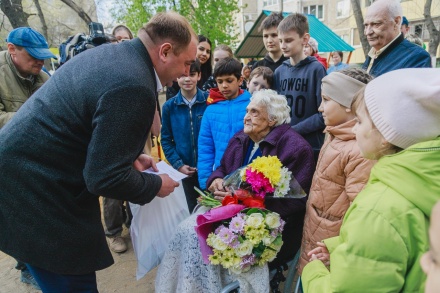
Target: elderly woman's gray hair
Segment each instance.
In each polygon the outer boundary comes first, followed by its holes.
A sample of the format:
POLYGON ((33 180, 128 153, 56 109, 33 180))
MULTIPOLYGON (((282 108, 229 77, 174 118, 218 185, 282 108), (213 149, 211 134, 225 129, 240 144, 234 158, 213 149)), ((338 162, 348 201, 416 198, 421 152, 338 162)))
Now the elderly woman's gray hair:
POLYGON ((266 90, 261 90, 253 93, 251 100, 257 104, 265 107, 268 114, 270 120, 276 121, 274 126, 278 126, 282 124, 286 124, 290 123, 290 108, 287 103, 286 97, 284 95, 280 95, 276 92, 267 88, 266 90))

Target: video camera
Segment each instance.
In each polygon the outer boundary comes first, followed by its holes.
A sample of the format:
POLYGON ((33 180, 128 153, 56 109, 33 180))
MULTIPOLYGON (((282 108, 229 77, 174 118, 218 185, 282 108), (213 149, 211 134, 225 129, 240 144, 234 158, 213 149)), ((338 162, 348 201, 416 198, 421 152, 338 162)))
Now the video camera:
POLYGON ((88 49, 93 48, 100 45, 108 42, 106 38, 102 24, 97 22, 90 22, 88 26, 89 26, 89 35, 85 35, 84 33, 79 33, 73 36, 71 36, 64 42, 59 46, 60 60, 59 59, 60 66, 65 63, 76 55, 88 49))

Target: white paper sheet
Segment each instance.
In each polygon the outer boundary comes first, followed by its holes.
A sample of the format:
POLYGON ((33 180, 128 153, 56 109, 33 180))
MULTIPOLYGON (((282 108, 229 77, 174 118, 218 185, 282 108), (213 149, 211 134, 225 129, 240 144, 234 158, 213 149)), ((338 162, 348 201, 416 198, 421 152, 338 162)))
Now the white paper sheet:
POLYGON ((156 164, 156 165, 159 171, 160 172, 156 172, 151 168, 150 168, 142 172, 150 173, 158 175, 161 174, 166 174, 172 179, 175 181, 179 181, 187 177, 187 175, 180 172, 176 170, 165 162, 161 161, 156 164))

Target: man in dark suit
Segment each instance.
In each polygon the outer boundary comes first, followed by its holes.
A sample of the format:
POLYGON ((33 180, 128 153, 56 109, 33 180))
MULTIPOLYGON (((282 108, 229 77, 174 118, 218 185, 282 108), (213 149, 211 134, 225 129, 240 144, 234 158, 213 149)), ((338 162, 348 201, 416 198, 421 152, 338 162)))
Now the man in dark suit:
POLYGON ((0 130, 0 250, 25 262, 31 272, 44 292, 97 292, 95 271, 111 266, 113 260, 107 245, 101 222, 98 195, 147 205, 155 196, 166 197, 179 185, 167 175, 153 175, 140 172, 147 168, 156 166, 152 158, 142 153, 156 108, 156 93, 166 84, 181 76, 189 74, 189 70, 196 57, 197 36, 186 19, 174 12, 158 13, 138 31, 138 38, 116 45, 103 45, 80 54, 65 64, 28 100, 7 125, 0 130))

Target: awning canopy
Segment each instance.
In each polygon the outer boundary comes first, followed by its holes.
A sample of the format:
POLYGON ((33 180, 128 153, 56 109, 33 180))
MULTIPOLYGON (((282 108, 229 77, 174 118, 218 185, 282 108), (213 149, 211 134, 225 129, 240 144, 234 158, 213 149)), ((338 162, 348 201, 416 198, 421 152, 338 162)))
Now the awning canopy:
MULTIPOLYGON (((354 51, 355 49, 348 44, 314 16, 314 15, 307 15, 309 26, 309 34, 319 42, 319 52, 346 51, 354 51)), ((262 57, 267 53, 263 43, 262 34, 258 29, 266 17, 272 13, 272 11, 263 10, 262 12, 255 22, 251 29, 240 44, 235 52, 235 56, 238 58, 257 58, 262 57)), ((283 16, 285 17, 292 13, 283 12, 283 16)))

